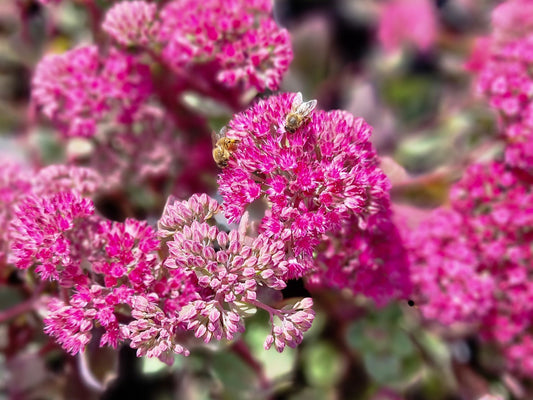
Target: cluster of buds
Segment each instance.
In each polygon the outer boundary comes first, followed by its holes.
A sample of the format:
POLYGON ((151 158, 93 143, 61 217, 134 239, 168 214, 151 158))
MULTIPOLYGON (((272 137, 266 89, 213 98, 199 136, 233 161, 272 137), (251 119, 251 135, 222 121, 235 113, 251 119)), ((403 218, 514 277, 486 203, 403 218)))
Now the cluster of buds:
MULTIPOLYGON (((167 268, 180 270, 191 275, 197 283, 199 298, 183 308, 178 319, 187 329, 194 330, 196 337, 201 338, 206 342, 223 339, 232 340, 237 333, 244 331, 244 318, 249 315, 258 307, 268 311, 271 316, 271 322, 274 316, 288 320, 279 327, 273 327, 273 331, 286 338, 285 343, 292 347, 296 346, 303 338, 303 332, 309 328, 314 315, 311 298, 307 298, 290 309, 275 309, 260 301, 260 290, 268 288, 279 291, 286 287, 285 277, 288 270, 288 263, 285 259, 285 244, 281 241, 269 238, 263 234, 253 237, 247 235, 248 217, 244 216, 238 229, 226 233, 212 223, 213 218, 221 209, 217 202, 205 195, 193 195, 188 201, 168 203, 159 224, 159 235, 167 240, 169 254, 164 264, 167 268), (303 323, 301 313, 305 313, 307 323, 303 323), (297 323, 288 323, 293 318, 297 323)), ((275 345, 279 351, 283 350, 282 346, 275 345)))

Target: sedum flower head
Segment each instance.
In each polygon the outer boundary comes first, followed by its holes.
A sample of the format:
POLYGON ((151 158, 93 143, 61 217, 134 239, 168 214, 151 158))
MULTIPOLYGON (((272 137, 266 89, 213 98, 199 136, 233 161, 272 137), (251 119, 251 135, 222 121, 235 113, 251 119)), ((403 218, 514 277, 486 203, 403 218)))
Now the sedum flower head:
POLYGON ((122 304, 127 304, 132 292, 128 288, 107 289, 98 285, 86 286, 82 285, 77 287, 76 291, 70 298, 68 303, 53 297, 47 304, 48 312, 44 320, 45 326, 44 331, 56 339, 67 352, 74 355, 83 350, 92 338, 92 332, 96 324, 105 329, 100 341, 100 346, 109 345, 116 348, 119 343, 127 338, 120 328, 120 324, 114 310, 122 304))
POLYGON ((145 46, 150 44, 156 40, 158 25, 156 20, 157 6, 156 4, 143 1, 132 1, 130 2, 124 1, 116 4, 107 11, 104 21, 102 25, 102 29, 119 43, 125 46, 137 45, 138 46, 145 46))
POLYGON ((279 321, 279 323, 273 323, 271 332, 265 340, 264 347, 267 351, 273 344, 278 352, 282 352, 286 346, 294 348, 303 340, 303 333, 311 327, 315 314, 312 308, 313 302, 311 298, 305 298, 295 303, 287 305, 282 308, 275 314, 274 321, 279 321))
POLYGON ((157 297, 149 296, 137 296, 133 297, 131 302, 132 314, 135 320, 123 328, 124 336, 131 338, 130 347, 137 349, 137 356, 157 357, 170 365, 172 362, 172 354, 178 354, 189 355, 189 350, 182 346, 177 340, 177 333, 180 327, 177 322, 177 318, 171 314, 166 313, 158 307, 157 297))
POLYGON ((220 206, 217 201, 204 194, 194 194, 186 201, 178 201, 171 197, 168 200, 163 213, 158 223, 158 232, 159 236, 164 238, 172 236, 173 234, 196 221, 200 221, 204 222, 214 217, 220 210, 220 206))
POLYGON ((505 159, 508 164, 533 173, 533 148, 531 144, 533 137, 533 77, 531 70, 533 63, 533 3, 529 0, 509 0, 495 8, 492 15, 493 31, 485 50, 481 65, 474 68, 480 73, 477 79, 477 90, 487 98, 491 107, 497 111, 502 133, 506 140, 505 159))
POLYGON ((133 188, 144 187, 155 180, 168 179, 170 174, 176 181, 174 193, 182 195, 189 195, 199 183, 193 180, 191 176, 197 176, 188 168, 192 163, 199 168, 212 165, 210 156, 208 151, 210 143, 198 150, 199 144, 185 144, 182 135, 176 135, 176 128, 172 122, 170 115, 155 106, 143 105, 139 109, 128 123, 119 123, 109 124, 99 130, 97 135, 89 139, 83 139, 77 138, 70 141, 77 141, 89 146, 86 151, 77 153, 71 152, 69 161, 73 163, 81 163, 92 168, 105 178, 105 186, 101 184, 99 188, 103 191, 110 191, 124 186, 133 188))
POLYGON ((68 286, 73 285, 72 280, 84 282, 83 276, 80 271, 80 264, 79 253, 83 251, 81 243, 77 242, 75 235, 82 224, 94 214, 94 206, 91 201, 82 197, 76 192, 69 191, 47 196, 28 195, 16 208, 15 217, 12 221, 10 228, 13 238, 11 246, 11 260, 18 268, 26 269, 36 264, 36 271, 43 280, 57 280, 68 286))
MULTIPOLYGON (((43 280, 56 281, 61 288, 61 298, 52 297, 47 303, 47 315, 45 319, 45 332, 52 335, 71 355, 81 351, 91 339, 95 326, 104 329, 99 344, 115 347, 128 339, 132 347, 137 348, 139 355, 155 356, 169 362, 172 351, 187 354, 186 349, 177 343, 176 331, 182 328, 177 320, 178 314, 183 306, 199 298, 194 283, 182 271, 163 268, 159 257, 160 241, 154 229, 145 222, 127 219, 123 222, 108 221, 96 215, 93 202, 81 194, 80 190, 88 194, 95 190, 99 176, 89 169, 63 166, 50 166, 21 182, 20 192, 0 190, 2 197, 13 202, 5 209, 0 209, 8 217, 9 227, 7 236, 11 249, 9 261, 19 268, 34 272, 43 280), (164 316, 155 322, 153 315, 142 309, 140 299, 146 299, 152 307, 164 316), (151 325, 149 338, 143 327, 151 325)), ((6 174, 10 171, 6 168, 2 171, 6 174)))
POLYGON ((421 310, 429 318, 448 324, 455 321, 469 322, 480 321, 480 327, 483 337, 500 345, 510 367, 524 374, 531 374, 533 369, 527 358, 530 353, 532 305, 528 299, 533 288, 532 282, 533 272, 532 266, 533 254, 531 248, 531 227, 533 223, 533 194, 530 177, 522 172, 500 163, 493 163, 486 165, 474 165, 467 170, 462 180, 454 186, 451 192, 451 210, 436 210, 430 219, 409 235, 407 241, 412 260, 413 281, 417 291, 421 296, 421 310))
POLYGON ((12 235, 11 230, 7 229, 15 214, 15 206, 26 196, 30 193, 32 188, 31 179, 32 177, 29 171, 19 164, 12 162, 2 162, 0 165, 0 224, 3 228, 0 231, 0 268, 4 267, 7 262, 10 244, 12 240, 12 235))
POLYGON ((386 209, 389 203, 388 191, 390 186, 389 181, 378 166, 378 159, 369 140, 371 129, 363 120, 343 111, 312 111, 306 120, 292 133, 285 128, 287 114, 291 112, 297 94, 285 93, 258 102, 248 110, 237 115, 229 122, 226 136, 238 141, 237 149, 232 155, 227 166, 219 176, 219 189, 224 201, 225 214, 230 221, 238 221, 249 204, 260 198, 267 199, 270 208, 261 222, 260 230, 268 237, 285 242, 295 258, 289 273, 290 277, 300 276, 309 267, 304 265, 313 252, 325 233, 339 230, 345 224, 354 222, 364 229, 368 217, 386 209))
MULTIPOLYGON (((0 166, 0 223, 4 228, 0 234, 0 265, 7 263, 8 250, 14 237, 19 237, 20 233, 19 229, 10 227, 11 223, 16 217, 17 207, 25 207, 32 203, 28 211, 34 216, 39 215, 45 211, 38 208, 48 203, 49 199, 44 201, 42 196, 54 196, 61 192, 68 192, 72 190, 83 195, 93 194, 101 188, 102 179, 96 172, 88 168, 59 165, 52 165, 44 168, 36 173, 15 163, 5 163, 0 166), (29 195, 33 196, 31 200, 26 199, 29 195)), ((51 217, 45 215, 43 221, 51 217)), ((32 225, 38 221, 31 221, 32 225)), ((52 209, 58 208, 51 205, 52 209)), ((27 227, 23 225, 21 229, 27 227)))
POLYGON ((399 298, 407 298, 411 291, 410 271, 406 252, 397 228, 392 221, 390 213, 383 212, 369 218, 367 229, 360 230, 355 222, 336 233, 329 235, 320 246, 316 259, 317 270, 310 276, 308 286, 328 287, 339 290, 348 289, 355 295, 361 294, 373 300, 377 306, 383 306, 392 299, 399 298))
MULTIPOLYGON (((197 298, 196 288, 184 274, 161 268, 158 252, 160 243, 153 229, 144 222, 128 219, 123 223, 100 220, 94 222, 93 231, 85 229, 78 233, 78 241, 91 242, 89 247, 83 255, 76 254, 80 271, 85 280, 79 279, 70 285, 71 295, 68 302, 54 298, 48 305, 49 312, 45 320, 45 331, 54 337, 68 351, 73 354, 83 349, 92 336, 93 330, 98 324, 105 331, 100 340, 100 346, 108 345, 115 348, 124 341, 128 341, 131 347, 137 349, 138 356, 160 357, 164 362, 170 362, 172 353, 188 354, 188 350, 179 343, 177 333, 181 326, 177 318, 182 307, 197 298)), ((64 274, 60 273, 58 280, 66 284, 64 274)))
POLYGON ((415 289, 416 302, 425 317, 429 320, 436 320, 445 325, 451 324, 458 321, 465 322, 475 322, 483 318, 494 305, 492 294, 495 288, 494 279, 488 274, 483 274, 474 267, 478 260, 471 231, 466 227, 464 219, 460 214, 451 210, 439 209, 433 213, 431 217, 410 234, 406 240, 406 246, 409 250, 412 266, 411 278, 415 289))
POLYGON ((96 132, 97 123, 109 121, 129 122, 133 115, 150 94, 152 89, 148 67, 137 62, 134 57, 125 54, 115 49, 110 49, 107 55, 100 55, 96 46, 82 46, 61 54, 49 55, 43 58, 36 68, 32 83, 32 98, 46 116, 52 120, 65 136, 92 137, 96 132))
POLYGON ((500 41, 505 41, 512 38, 518 38, 533 31, 533 2, 530 0, 507 0, 498 5, 492 12, 491 18, 494 31, 494 39, 500 41))
POLYGON ((219 229, 216 225, 212 225, 212 218, 219 209, 217 202, 205 195, 195 195, 188 201, 168 203, 159 224, 161 236, 170 239, 167 243, 169 254, 165 262, 166 268, 180 270, 195 280, 199 297, 181 309, 178 320, 186 329, 194 331, 196 337, 203 339, 206 343, 212 340, 231 340, 244 330, 244 318, 254 311, 256 307, 264 308, 273 316, 281 317, 286 323, 282 324, 284 332, 293 339, 286 338, 287 343, 292 345, 301 341, 303 333, 310 325, 312 311, 306 309, 307 317, 296 313, 299 308, 288 310, 278 310, 264 304, 257 298, 260 287, 282 290, 287 286, 284 280, 288 270, 288 263, 285 259, 285 244, 281 241, 272 239, 262 234, 252 238, 246 235, 247 217, 244 218, 238 230, 232 230, 228 233, 219 229), (295 322, 289 323, 294 313, 295 322))
POLYGON ((437 39, 438 24, 436 11, 430 1, 426 0, 389 0, 384 5, 380 17, 378 31, 378 38, 385 50, 390 52, 398 49, 405 43, 411 44, 422 51, 428 51, 437 39))
POLYGON ((58 192, 74 190, 78 192, 83 196, 88 196, 96 194, 103 187, 103 180, 100 174, 90 168, 74 166, 70 166, 61 164, 46 166, 38 172, 33 179, 33 192, 40 194, 53 194, 58 192))
POLYGON ((192 0, 179 0, 170 2, 163 7, 160 14, 161 18, 160 41, 163 45, 163 57, 172 65, 179 67, 189 67, 195 64, 202 64, 207 67, 204 78, 209 79, 214 74, 217 81, 229 87, 241 86, 245 89, 252 88, 262 91, 268 88, 274 90, 278 88, 283 74, 287 71, 292 55, 290 40, 288 32, 278 27, 271 17, 271 2, 262 0, 249 1, 239 0, 210 0, 199 2, 192 0))

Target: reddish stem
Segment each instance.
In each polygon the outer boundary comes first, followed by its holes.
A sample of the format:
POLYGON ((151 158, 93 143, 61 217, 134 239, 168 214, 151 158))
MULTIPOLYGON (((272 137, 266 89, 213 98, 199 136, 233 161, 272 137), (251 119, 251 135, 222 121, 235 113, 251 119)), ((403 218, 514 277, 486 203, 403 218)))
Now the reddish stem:
POLYGON ((263 370, 263 366, 260 362, 255 359, 247 345, 241 338, 231 346, 231 350, 243 360, 246 364, 250 366, 256 374, 259 379, 262 389, 267 390, 270 388, 270 383, 263 370))
POLYGON ((45 282, 41 281, 35 290, 32 296, 26 300, 8 309, 0 311, 0 323, 5 322, 20 315, 33 310, 44 288, 45 282))
POLYGON ((101 38, 100 39, 101 34, 100 30, 101 12, 98 7, 93 0, 85 0, 85 5, 87 9, 90 19, 91 31, 93 35, 93 38, 96 43, 99 43, 101 38))

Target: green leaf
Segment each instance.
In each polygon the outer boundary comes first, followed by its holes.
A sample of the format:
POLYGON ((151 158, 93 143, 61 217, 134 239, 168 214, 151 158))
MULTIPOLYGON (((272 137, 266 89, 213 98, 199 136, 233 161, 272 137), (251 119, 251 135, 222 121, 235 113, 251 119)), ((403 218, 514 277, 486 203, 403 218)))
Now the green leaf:
POLYGON ((309 388, 309 387, 294 395, 289 398, 291 400, 334 400, 338 398, 335 392, 332 388, 309 388))
POLYGON ((247 399, 253 398, 258 399, 263 398, 258 396, 258 390, 259 386, 257 377, 254 371, 238 357, 235 354, 227 352, 215 353, 211 360, 211 366, 214 376, 219 379, 223 386, 224 399, 232 400, 247 399))
POLYGON ((392 355, 381 355, 368 353, 363 356, 366 369, 376 382, 383 384, 392 384, 400 379, 401 364, 398 358, 392 355))
POLYGON ((326 342, 318 342, 309 347, 305 348, 303 352, 303 371, 306 378, 310 385, 318 387, 331 387, 338 383, 342 377, 342 373, 345 367, 344 359, 334 346, 326 342))

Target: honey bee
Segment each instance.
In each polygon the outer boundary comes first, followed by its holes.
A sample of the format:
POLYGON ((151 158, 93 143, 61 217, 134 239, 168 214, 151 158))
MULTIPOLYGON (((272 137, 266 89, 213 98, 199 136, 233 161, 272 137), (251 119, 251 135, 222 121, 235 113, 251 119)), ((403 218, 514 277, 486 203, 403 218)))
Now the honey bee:
POLYGON ((287 132, 293 133, 308 120, 310 114, 315 108, 317 104, 317 100, 312 100, 305 102, 303 102, 302 94, 299 91, 296 95, 292 103, 291 110, 287 115, 285 121, 285 128, 287 132))
POLYGON ((212 152, 213 158, 219 168, 225 168, 228 164, 229 159, 231 155, 236 149, 239 141, 236 139, 231 139, 226 137, 227 128, 223 127, 218 134, 214 134, 213 139, 214 147, 212 152))

